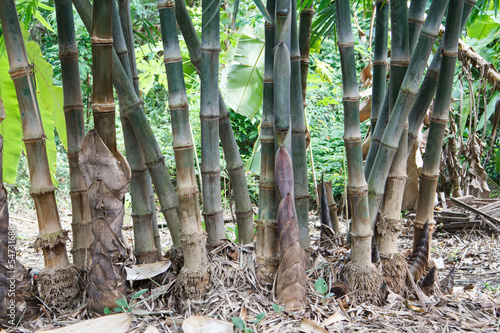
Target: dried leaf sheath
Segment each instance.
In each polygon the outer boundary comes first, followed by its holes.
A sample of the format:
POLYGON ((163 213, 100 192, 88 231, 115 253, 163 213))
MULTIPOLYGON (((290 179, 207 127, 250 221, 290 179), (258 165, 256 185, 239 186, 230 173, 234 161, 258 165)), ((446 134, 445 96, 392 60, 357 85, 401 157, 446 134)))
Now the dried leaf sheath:
POLYGON ((429 247, 429 225, 430 224, 426 223, 419 237, 417 245, 408 260, 408 265, 409 270, 413 277, 413 281, 418 281, 424 272, 426 268, 428 263, 429 247))
POLYGON ((277 274, 277 281, 276 290, 278 298, 285 303, 287 310, 304 306, 306 301, 305 297, 306 293, 306 276, 305 272, 306 258, 304 249, 301 246, 299 240, 299 230, 297 220, 293 192, 293 180, 292 161, 286 149, 282 145, 278 150, 276 156, 276 180, 281 199, 278 209, 277 226, 277 230, 279 239, 280 257, 280 263, 277 274))
POLYGON ((88 275, 89 279, 88 294, 90 311, 100 314, 106 306, 111 309, 116 306, 115 301, 126 294, 126 274, 123 263, 128 256, 128 249, 123 242, 121 229, 124 215, 124 196, 128 189, 130 170, 124 158, 120 161, 115 158, 100 138, 96 130, 92 130, 86 136, 79 155, 80 166, 87 186, 92 218, 92 229, 94 236, 94 240, 90 247, 92 258, 92 263, 88 275))

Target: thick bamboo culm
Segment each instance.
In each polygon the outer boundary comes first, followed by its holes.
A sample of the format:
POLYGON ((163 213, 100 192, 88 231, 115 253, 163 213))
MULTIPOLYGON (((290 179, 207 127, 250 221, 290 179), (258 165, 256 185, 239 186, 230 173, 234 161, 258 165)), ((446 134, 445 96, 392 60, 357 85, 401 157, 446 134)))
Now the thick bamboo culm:
MULTIPOLYGON (((136 95, 133 83, 129 78, 119 59, 117 54, 113 51, 113 83, 118 94, 122 96, 121 101, 123 109, 132 126, 135 133, 139 133, 137 137, 145 159, 145 163, 148 169, 160 203, 162 213, 166 219, 173 242, 174 247, 179 247, 180 222, 178 208, 178 198, 172 184, 170 176, 166 167, 163 155, 146 116, 140 98, 136 95)), ((90 23, 92 19, 92 6, 88 0, 73 0, 73 3, 87 29, 90 30, 90 23)))
POLYGON ((15 2, 10 0, 0 1, 0 19, 10 67, 10 74, 14 84, 19 105, 23 130, 23 138, 30 176, 31 187, 30 192, 33 197, 39 229, 39 234, 34 243, 34 248, 43 252, 45 269, 38 275, 38 287, 40 298, 50 307, 56 310, 71 308, 79 295, 78 275, 75 267, 69 263, 66 248, 67 232, 62 229, 55 198, 55 189, 52 182, 48 161, 45 141, 46 137, 43 128, 37 97, 35 85, 35 78, 27 58, 25 46, 16 10, 15 2))
POLYGON ((348 176, 348 197, 351 207, 357 208, 352 210, 351 246, 351 260, 353 265, 361 267, 371 267, 371 236, 373 235, 368 214, 368 188, 363 171, 362 142, 359 119, 359 102, 360 98, 355 68, 354 49, 354 41, 351 28, 351 18, 348 0, 338 0, 337 5, 337 26, 338 44, 340 55, 342 72, 344 117, 344 138, 346 149, 348 176))
MULTIPOLYGON (((423 121, 433 99, 436 93, 442 58, 441 57, 442 42, 441 42, 433 57, 419 90, 408 117, 409 124, 408 137, 408 154, 410 154, 412 148, 417 138, 423 121)), ((467 0, 464 4, 461 26, 461 32, 465 27, 466 23, 477 0, 467 0)))
MULTIPOLYGON (((130 74, 127 70, 127 73, 133 82, 136 94, 140 99, 139 84, 139 77, 138 77, 133 36, 130 2, 129 0, 119 0, 119 13, 123 34, 128 52, 128 57, 130 64, 130 74)), ((146 183, 147 194, 150 198, 151 216, 151 220, 153 228, 154 240, 157 251, 158 258, 162 258, 162 248, 156 213, 155 199, 153 190, 151 177, 144 163, 140 163, 140 169, 146 169, 146 183)), ((138 153, 144 162, 144 157, 142 152, 139 148, 138 153)), ((131 184, 136 182, 132 179, 131 180, 131 184)), ((141 146, 137 143, 136 148, 141 146)), ((133 174, 131 178, 135 178, 133 174)))
POLYGON ((274 81, 273 74, 274 60, 273 49, 275 45, 275 26, 274 22, 275 14, 275 0, 268 0, 266 6, 273 20, 270 22, 265 22, 264 76, 263 83, 263 111, 262 115, 260 136, 261 148, 261 170, 259 184, 259 213, 256 228, 256 243, 257 271, 259 278, 262 282, 272 283, 279 261, 278 257, 277 222, 277 198, 275 176, 275 154, 274 131, 274 81))
MULTIPOLYGON (((131 125, 123 110, 122 103, 120 102, 120 118, 122 125, 127 160, 132 171, 130 181, 130 190, 132 205, 132 215, 134 235, 134 254, 139 264, 156 262, 159 258, 155 242, 152 219, 154 207, 151 206, 150 195, 148 189, 148 172, 144 162, 144 158, 138 141, 131 125)), ((121 62, 130 79, 132 78, 130 65, 129 54, 124 37, 116 3, 113 3, 113 41, 114 47, 121 62)), ((121 93, 118 97, 121 102, 121 93)))
POLYGON ((303 9, 300 14, 299 19, 299 45, 301 61, 301 70, 302 92, 302 96, 305 109, 306 103, 307 81, 309 68, 310 59, 309 61, 310 55, 311 33, 313 17, 315 12, 314 7, 312 1, 310 6, 303 9))
POLYGON ((373 138, 374 132, 379 114, 386 92, 387 61, 388 39, 389 1, 381 0, 376 0, 376 7, 375 30, 374 44, 373 77, 372 89, 371 110, 370 120, 371 122, 371 133, 373 138))
POLYGON ((91 40, 92 48, 92 65, 93 79, 92 106, 94 121, 94 125, 100 137, 114 156, 118 158, 118 154, 116 146, 115 109, 112 80, 112 69, 110 66, 112 59, 113 47, 112 20, 108 19, 112 16, 112 0, 103 0, 101 1, 95 1, 93 9, 92 32, 91 40))
MULTIPOLYGON (((229 114, 223 99, 219 91, 219 135, 223 150, 229 176, 234 192, 234 197, 238 230, 239 242, 243 244, 248 244, 254 239, 253 220, 253 212, 249 194, 243 162, 241 158, 229 117, 229 114)), ((201 44, 197 33, 183 1, 179 1, 176 5, 176 9, 177 21, 189 51, 191 61, 200 75, 201 71, 201 44)))
POLYGON ((87 269, 90 263, 90 256, 89 247, 93 239, 91 227, 91 217, 86 187, 78 161, 78 155, 85 135, 84 108, 81 91, 79 65, 73 14, 73 8, 71 0, 55 0, 56 18, 58 27, 59 57, 61 65, 62 80, 63 84, 64 110, 67 131, 67 151, 70 175, 70 192, 72 209, 73 261, 76 267, 82 269, 87 269))
POLYGON ((201 66, 201 103, 200 108, 201 130, 201 159, 203 212, 209 245, 218 245, 225 237, 220 180, 219 131, 219 92, 218 88, 219 66, 220 40, 219 24, 220 20, 218 3, 211 0, 202 0, 202 6, 203 10, 202 19, 201 66))
POLYGON ((292 134, 292 158, 294 181, 294 195, 297 220, 299 231, 299 239, 301 247, 305 250, 310 250, 309 221, 309 196, 308 185, 307 162, 306 137, 306 128, 305 121, 303 95, 301 75, 301 56, 299 48, 299 44, 297 28, 297 14, 296 1, 292 1, 290 55, 291 71, 290 94, 290 107, 292 134))
POLYGON ((401 89, 384 132, 376 157, 373 164, 376 168, 372 168, 368 181, 369 184, 370 218, 372 226, 375 224, 378 211, 383 194, 387 177, 392 164, 393 159, 398 147, 400 138, 412 104, 416 96, 426 63, 439 30, 440 23, 445 11, 447 1, 443 0, 434 0, 431 5, 428 15, 421 32, 414 55, 408 69, 408 73, 405 78, 401 86, 401 89))
POLYGON ((414 222, 414 248, 415 248, 423 228, 427 221, 429 226, 429 242, 432 237, 432 233, 435 227, 435 222, 433 214, 434 210, 434 195, 436 190, 439 174, 439 168, 443 142, 445 131, 449 118, 449 111, 451 104, 452 85, 458 54, 458 42, 461 30, 460 26, 464 4, 464 0, 451 0, 449 6, 443 42, 441 69, 438 84, 435 102, 431 118, 431 122, 428 139, 424 156, 423 168, 420 181, 420 187, 416 216, 414 222))
POLYGON ((425 11, 428 0, 412 0, 408 12, 408 19, 409 37, 410 57, 414 50, 417 43, 417 40, 423 25, 425 17, 425 11))
POLYGON ((183 61, 179 45, 176 23, 176 2, 168 0, 159 0, 157 3, 159 11, 164 52, 164 61, 167 75, 169 96, 169 106, 172 122, 172 133, 175 159, 177 170, 177 191, 179 199, 180 211, 182 218, 181 223, 181 243, 184 255, 184 268, 191 270, 202 270, 206 268, 207 258, 205 243, 205 233, 201 226, 201 219, 199 207, 199 191, 196 178, 194 159, 194 147, 190 130, 189 115, 189 106, 184 82, 183 61))

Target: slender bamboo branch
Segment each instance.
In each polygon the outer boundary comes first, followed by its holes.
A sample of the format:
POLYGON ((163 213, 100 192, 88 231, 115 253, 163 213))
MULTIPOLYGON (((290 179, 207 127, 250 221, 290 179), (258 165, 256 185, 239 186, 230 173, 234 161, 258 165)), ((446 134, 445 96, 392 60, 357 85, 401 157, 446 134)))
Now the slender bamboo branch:
POLYGON ((310 6, 303 9, 300 14, 299 23, 299 44, 301 60, 301 70, 302 92, 303 103, 305 109, 306 104, 307 80, 309 68, 309 63, 311 36, 312 21, 315 12, 313 2, 311 2, 310 6))

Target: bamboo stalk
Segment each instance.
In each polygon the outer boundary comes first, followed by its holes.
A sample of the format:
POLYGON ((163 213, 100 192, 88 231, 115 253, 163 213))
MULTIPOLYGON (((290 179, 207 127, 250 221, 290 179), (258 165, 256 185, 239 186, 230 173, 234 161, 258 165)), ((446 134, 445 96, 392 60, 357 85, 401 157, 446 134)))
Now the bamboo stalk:
POLYGON ((387 177, 395 154, 398 147, 399 141, 412 104, 415 99, 419 84, 422 77, 426 62, 439 31, 439 27, 446 5, 447 0, 434 0, 431 5, 428 16, 422 29, 413 58, 409 65, 408 72, 400 88, 401 93, 397 97, 394 107, 388 122, 373 164, 378 168, 372 168, 368 181, 369 185, 370 217, 371 223, 373 228, 376 221, 377 214, 383 194, 387 177))
MULTIPOLYGON (((139 77, 138 77, 134 43, 133 34, 131 14, 130 1, 128 0, 118 0, 118 6, 120 19, 127 50, 129 55, 128 57, 130 64, 130 70, 131 78, 133 82, 135 91, 138 97, 140 98, 139 85, 139 77)), ((140 165, 141 169, 146 169, 146 186, 147 194, 150 199, 151 215, 151 220, 153 228, 154 241, 157 250, 158 258, 162 258, 162 248, 155 207, 155 199, 153 190, 151 177, 144 163, 140 165)), ((139 150, 138 154, 144 159, 142 151, 139 150)), ((131 178, 131 184, 135 183, 131 178)))
MULTIPOLYGON (((219 135, 222 146, 230 180, 234 190, 237 222, 239 238, 240 243, 246 244, 252 241, 254 237, 253 222, 253 211, 245 175, 244 166, 229 118, 229 113, 219 91, 219 135)), ((191 61, 200 75, 201 69, 201 46, 200 41, 188 12, 183 1, 177 1, 176 11, 177 20, 190 54, 191 61)))
POLYGON ((93 239, 91 227, 91 218, 86 186, 78 162, 78 156, 85 134, 85 126, 83 110, 83 104, 79 72, 78 53, 71 0, 55 0, 56 17, 58 28, 59 54, 62 75, 64 104, 64 111, 67 131, 67 153, 70 171, 70 192, 72 207, 73 261, 76 267, 82 269, 87 269, 90 264, 90 256, 89 247, 93 239))
POLYGON ((354 41, 352 33, 349 0, 340 0, 336 2, 337 14, 337 32, 342 71, 344 118, 344 139, 346 148, 348 177, 348 196, 352 207, 351 252, 351 262, 346 268, 345 274, 347 278, 349 288, 357 290, 357 295, 364 300, 370 300, 376 303, 380 303, 382 278, 371 262, 371 239, 373 234, 368 213, 368 188, 363 171, 362 142, 359 119, 359 102, 360 98, 355 68, 354 49, 354 41))
POLYGON ((390 1, 378 0, 376 2, 376 17, 375 21, 376 27, 375 31, 374 46, 373 75, 371 109, 371 114, 370 118, 371 124, 371 135, 373 137, 377 121, 386 91, 387 60, 388 44, 388 34, 389 2, 390 1))
MULTIPOLYGON (((173 186, 165 164, 163 155, 146 116, 144 110, 141 100, 135 93, 133 84, 128 77, 126 72, 121 63, 116 52, 113 52, 113 83, 118 94, 122 96, 122 106, 126 116, 128 117, 135 133, 139 133, 137 137, 145 159, 145 164, 149 171, 161 206, 161 210, 167 222, 170 233, 172 237, 174 248, 179 246, 180 221, 178 210, 178 198, 173 186)), ((86 28, 90 30, 92 6, 88 0, 72 0, 75 7, 79 13, 86 28)))
POLYGON ((290 94, 290 107, 292 134, 292 158, 294 181, 294 192, 295 206, 297 215, 296 218, 299 230, 300 244, 304 250, 310 250, 309 221, 309 196, 308 185, 307 162, 306 137, 306 130, 304 110, 304 105, 301 75, 301 57, 297 29, 297 14, 296 1, 292 1, 291 26, 291 44, 290 55, 291 71, 290 94))
POLYGON ((184 255, 184 261, 183 272, 196 271, 204 272, 206 277, 207 259, 205 244, 205 233, 201 226, 201 218, 199 208, 199 192, 196 177, 194 162, 194 147, 190 130, 189 115, 189 106, 184 82, 183 61, 179 45, 176 26, 175 2, 168 0, 158 0, 157 6, 159 10, 164 53, 164 59, 168 82, 169 98, 169 106, 172 122, 172 133, 175 158, 177 170, 177 192, 179 197, 180 211, 183 216, 181 242, 184 255), (198 243, 189 240, 197 239, 198 243))
MULTIPOLYGON (((408 152, 409 154, 414 144, 417 139, 420 128, 424 118, 436 93, 441 64, 441 59, 442 42, 441 42, 433 57, 419 90, 408 117, 409 124, 408 139, 408 152)), ((461 24, 461 30, 463 30, 473 8, 477 0, 465 0, 461 24)))
POLYGON ((220 42, 219 24, 220 20, 218 3, 210 0, 202 0, 202 6, 203 10, 202 19, 201 68, 201 104, 200 108, 201 128, 201 164, 203 184, 202 192, 203 200, 203 212, 208 238, 208 245, 218 245, 225 236, 220 180, 219 133, 219 98, 218 83, 220 42))
MULTIPOLYGON (((124 113, 122 103, 120 102, 120 120, 121 120, 127 157, 132 173, 130 181, 130 190, 132 205, 132 217, 134 228, 134 254, 139 264, 156 262, 160 258, 157 251, 153 229, 153 223, 152 219, 154 207, 151 206, 149 189, 152 185, 148 181, 148 172, 144 162, 144 158, 138 141, 131 125, 128 119, 124 113)), ((126 71, 129 78, 132 78, 129 55, 116 4, 113 4, 113 44, 121 63, 126 71)), ((122 99, 119 94, 119 101, 122 99)))
MULTIPOLYGON (((440 73, 436 96, 435 104, 431 118, 431 122, 424 160, 420 183, 420 191, 416 215, 414 222, 415 239, 419 238, 423 228, 427 220, 429 225, 429 241, 431 240, 433 231, 436 223, 433 216, 434 206, 434 195, 436 188, 439 175, 439 167, 445 130, 447 125, 451 101, 452 85, 458 54, 458 42, 461 30, 460 26, 464 4, 464 0, 451 0, 446 21, 446 29, 443 42, 441 71, 440 73)), ((413 247, 416 248, 416 240, 413 247)))
POLYGON ((67 308, 72 306, 79 293, 77 282, 78 278, 75 267, 69 263, 66 251, 67 232, 63 230, 60 223, 56 201, 48 163, 45 141, 45 134, 43 128, 37 100, 33 73, 27 58, 23 39, 14 1, 8 0, 0 2, 0 19, 9 61, 11 77, 14 83, 19 104, 23 128, 23 136, 30 174, 31 188, 30 192, 34 200, 39 228, 39 235, 34 244, 34 248, 43 250, 45 269, 39 275, 39 288, 40 296, 46 303, 55 308, 67 308))
POLYGON ((410 55, 412 55, 416 45, 418 37, 422 28, 424 22, 426 5, 428 1, 426 0, 413 0, 410 5, 408 13, 409 38, 410 55))
POLYGON ((310 60, 309 61, 310 53, 311 32, 313 16, 315 12, 313 3, 311 3, 309 7, 304 7, 300 14, 299 21, 299 43, 301 62, 301 70, 302 92, 302 97, 305 109, 306 103, 307 81, 309 68, 310 60))
POLYGON ((112 76, 112 69, 110 66, 112 59, 113 45, 112 24, 112 20, 108 19, 112 16, 112 0, 100 0, 95 2, 93 9, 92 32, 91 40, 92 48, 92 61, 93 83, 92 106, 94 121, 94 125, 100 137, 114 156, 118 158, 118 152, 116 146, 115 105, 113 93, 112 76))

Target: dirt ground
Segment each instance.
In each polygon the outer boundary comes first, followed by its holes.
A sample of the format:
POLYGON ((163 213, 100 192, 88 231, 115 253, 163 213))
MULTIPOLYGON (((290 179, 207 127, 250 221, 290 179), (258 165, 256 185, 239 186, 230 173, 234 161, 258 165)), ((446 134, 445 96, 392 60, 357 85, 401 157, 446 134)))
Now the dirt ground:
MULTIPOLYGON (((250 328, 257 332, 446 332, 462 331, 483 332, 500 332, 500 235, 487 233, 481 230, 467 230, 452 234, 436 231, 431 247, 431 257, 437 266, 438 280, 444 279, 451 267, 456 264, 455 288, 452 295, 446 296, 437 291, 432 295, 418 298, 411 292, 407 299, 390 292, 385 306, 377 306, 355 303, 350 294, 337 299, 328 293, 320 294, 313 285, 318 278, 323 278, 329 286, 335 283, 338 272, 350 253, 347 248, 333 246, 326 250, 317 248, 319 237, 319 222, 315 214, 311 214, 312 241, 314 250, 311 256, 314 261, 308 273, 308 306, 293 312, 287 312, 282 309, 270 290, 260 285, 255 274, 255 254, 253 245, 241 246, 228 242, 210 252, 211 287, 204 301, 185 304, 186 312, 181 314, 174 311, 175 298, 171 291, 176 278, 169 272, 158 280, 149 291, 130 304, 131 323, 124 332, 183 332, 183 323, 192 315, 197 314, 231 323, 231 317, 238 317, 250 328)), ((18 230, 18 258, 25 266, 43 268, 43 254, 35 252, 32 245, 37 233, 36 216, 31 203, 11 205, 10 221, 18 230)), ((10 331, 15 332, 29 332, 47 330, 79 322, 88 318, 86 308, 82 307, 73 312, 56 315, 46 308, 38 318, 10 331)), ((402 253, 406 253, 411 249, 412 237, 412 226, 407 222, 402 233, 399 246, 402 253)), ((71 230, 71 211, 68 205, 59 207, 63 229, 71 230)), ((124 235, 131 246, 133 235, 129 213, 124 224, 124 235)), ((167 229, 162 229, 162 244, 167 250, 171 243, 167 229)), ((203 332, 215 332, 219 330, 207 328, 203 332)), ((164 224, 163 216, 158 216, 160 225, 164 224)), ((135 290, 145 287, 134 285, 135 290)))

